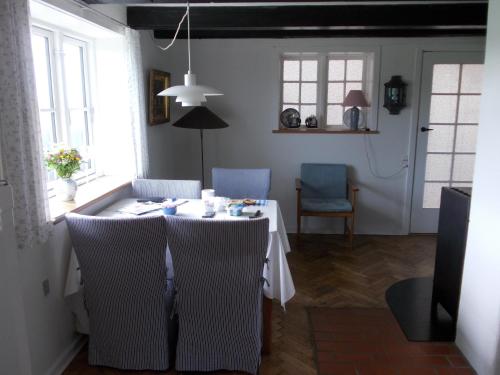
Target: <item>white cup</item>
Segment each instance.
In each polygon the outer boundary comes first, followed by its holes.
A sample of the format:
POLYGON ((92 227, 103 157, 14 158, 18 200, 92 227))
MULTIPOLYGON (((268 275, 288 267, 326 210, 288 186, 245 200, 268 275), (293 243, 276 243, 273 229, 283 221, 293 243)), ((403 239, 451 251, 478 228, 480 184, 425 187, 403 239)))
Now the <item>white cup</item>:
POLYGON ((214 197, 215 195, 215 190, 213 189, 203 189, 201 192, 201 197, 203 201, 209 200, 209 199, 214 197))
POLYGON ((220 212, 224 212, 225 211, 226 205, 229 200, 229 198, 225 197, 215 197, 215 207, 216 211, 220 212))

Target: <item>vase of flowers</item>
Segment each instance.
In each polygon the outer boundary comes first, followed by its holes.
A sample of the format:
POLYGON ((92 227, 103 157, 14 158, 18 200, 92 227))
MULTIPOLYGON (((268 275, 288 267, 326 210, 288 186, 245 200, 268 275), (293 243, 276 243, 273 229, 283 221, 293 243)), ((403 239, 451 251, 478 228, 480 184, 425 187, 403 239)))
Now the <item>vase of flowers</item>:
POLYGON ((46 163, 49 168, 54 170, 60 179, 58 185, 57 194, 62 201, 73 201, 76 194, 77 188, 77 183, 71 178, 75 172, 79 171, 82 161, 81 154, 75 149, 60 148, 58 150, 48 153, 46 157, 46 163))

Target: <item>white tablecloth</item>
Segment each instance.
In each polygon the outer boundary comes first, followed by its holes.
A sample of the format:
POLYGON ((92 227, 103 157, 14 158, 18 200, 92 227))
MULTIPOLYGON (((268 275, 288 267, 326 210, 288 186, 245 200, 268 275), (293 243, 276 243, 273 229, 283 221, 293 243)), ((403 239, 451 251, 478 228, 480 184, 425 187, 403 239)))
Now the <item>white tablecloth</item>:
MULTIPOLYGON (((260 210, 264 217, 269 218, 269 241, 267 253, 268 263, 264 266, 263 277, 269 282, 264 284, 264 294, 267 298, 279 300, 282 306, 294 296, 295 289, 285 254, 291 251, 278 202, 270 200, 263 206, 252 206, 245 208, 243 212, 253 212, 260 210)), ((77 319, 77 330, 86 333, 88 324, 86 316, 82 316, 82 311, 75 311, 82 309, 82 289, 79 265, 74 251, 72 251, 67 275, 65 290, 65 297, 69 297, 72 302, 77 319)), ((97 216, 112 217, 134 217, 134 215, 120 212, 124 207, 136 204, 136 199, 131 198, 118 201, 97 214, 97 216)), ((203 211, 202 202, 198 200, 190 200, 178 207, 177 216, 200 217, 203 211)), ((218 212, 214 218, 209 220, 249 220, 248 215, 240 217, 233 217, 224 212, 218 212)), ((143 215, 143 216, 162 215, 161 209, 143 215)))

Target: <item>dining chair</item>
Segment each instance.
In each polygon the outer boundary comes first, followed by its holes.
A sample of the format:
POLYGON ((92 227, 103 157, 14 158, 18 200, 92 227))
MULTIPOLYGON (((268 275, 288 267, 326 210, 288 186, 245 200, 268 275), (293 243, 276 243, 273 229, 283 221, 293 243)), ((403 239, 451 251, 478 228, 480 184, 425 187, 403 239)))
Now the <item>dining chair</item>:
POLYGON ((240 169, 218 168, 212 168, 212 183, 216 195, 236 199, 250 198, 255 199, 268 199, 271 182, 271 169, 240 169))
POLYGON ((193 372, 222 370, 241 371, 256 374, 260 365, 262 344, 262 332, 263 268, 265 264, 269 230, 268 218, 242 221, 219 220, 215 221, 177 217, 167 217, 167 230, 175 275, 176 304, 179 326, 176 360, 176 370, 193 372))
POLYGON ((161 197, 166 198, 200 199, 201 195, 201 183, 197 180, 172 180, 150 179, 137 179, 132 182, 132 193, 134 197, 139 198, 161 197))
POLYGON ((343 164, 305 163, 301 165, 301 177, 296 179, 297 205, 297 232, 299 236, 301 232, 301 216, 337 217, 344 218, 344 234, 348 235, 350 247, 353 245, 353 238, 356 207, 356 197, 359 189, 349 182, 347 170, 347 166, 343 164))
POLYGON ((174 299, 173 280, 167 280, 166 254, 167 244, 166 223, 164 217, 116 218, 106 218, 67 213, 66 220, 74 249, 80 266, 84 291, 85 304, 89 314, 89 332, 88 359, 89 364, 131 370, 165 370, 170 367, 175 349, 176 329, 175 322, 169 318, 174 299))

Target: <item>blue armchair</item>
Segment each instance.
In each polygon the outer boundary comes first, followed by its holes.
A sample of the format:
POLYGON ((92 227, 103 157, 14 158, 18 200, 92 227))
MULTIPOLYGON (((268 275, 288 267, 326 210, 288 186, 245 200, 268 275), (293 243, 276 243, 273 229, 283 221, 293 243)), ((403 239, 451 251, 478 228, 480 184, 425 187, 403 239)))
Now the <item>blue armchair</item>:
POLYGON ((267 199, 269 194, 271 177, 271 169, 238 169, 212 168, 212 179, 213 187, 217 196, 222 196, 237 199, 247 198, 258 199, 267 199))
POLYGON ((301 230, 301 216, 337 217, 344 218, 344 233, 349 236, 350 245, 352 248, 354 230, 355 214, 356 195, 359 189, 349 183, 347 172, 347 166, 342 164, 331 164, 307 163, 301 165, 301 177, 296 179, 297 203, 297 232, 300 236, 301 230), (348 226, 348 218, 350 222, 348 226))

